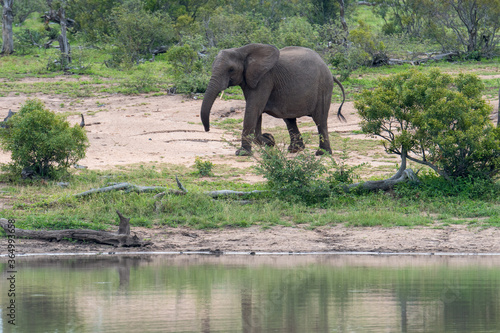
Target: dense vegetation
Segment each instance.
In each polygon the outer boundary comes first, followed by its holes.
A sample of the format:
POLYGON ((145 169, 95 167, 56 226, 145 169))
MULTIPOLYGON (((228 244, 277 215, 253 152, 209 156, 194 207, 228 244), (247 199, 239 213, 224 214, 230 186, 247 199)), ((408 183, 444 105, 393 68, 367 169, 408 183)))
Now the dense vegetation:
MULTIPOLYGON (((11 93, 57 93, 79 98, 97 93, 164 93, 168 90, 186 93, 203 92, 210 74, 212 60, 219 50, 252 42, 272 43, 278 46, 301 45, 316 49, 329 64, 334 74, 340 75, 351 99, 358 99, 368 108, 369 99, 399 89, 404 91, 406 79, 417 80, 439 66, 444 71, 474 71, 485 75, 498 74, 500 4, 493 0, 459 1, 461 5, 473 6, 478 16, 473 20, 458 21, 464 8, 454 7, 447 1, 426 1, 374 0, 375 6, 358 6, 354 1, 344 1, 346 25, 342 24, 340 1, 330 0, 259 1, 217 0, 78 0, 52 1, 52 8, 60 6, 75 23, 68 31, 71 47, 71 62, 61 61, 59 50, 43 46, 60 35, 59 24, 39 19, 48 8, 45 0, 15 0, 14 54, 2 57, 0 77, 5 80, 0 87, 0 95, 11 93), (87 76, 74 82, 30 83, 17 82, 18 78, 32 76, 55 76, 63 73, 87 76), (436 53, 448 53, 445 59, 453 62, 427 62, 409 78, 410 63, 436 53), (392 57, 409 62, 400 66, 382 66, 392 57), (397 74, 380 84, 380 75, 397 74), (355 93, 368 89, 358 98, 355 93)), ((499 132, 490 126, 471 128, 467 139, 446 131, 446 123, 435 117, 434 128, 424 128, 414 135, 443 135, 435 142, 426 141, 438 170, 453 175, 446 180, 427 170, 419 174, 421 182, 401 184, 388 193, 344 193, 341 183, 352 182, 361 166, 350 166, 327 159, 318 160, 306 153, 297 155, 292 162, 277 150, 262 153, 260 172, 269 180, 266 184, 249 185, 239 180, 240 175, 254 170, 233 169, 198 159, 190 170, 170 165, 142 165, 111 171, 74 171, 71 177, 71 187, 64 189, 41 178, 4 184, 4 190, 11 199, 12 208, 4 211, 4 216, 17 219, 19 228, 63 228, 78 227, 104 229, 115 223, 116 208, 132 217, 131 224, 137 226, 167 225, 174 226, 185 225, 197 228, 211 227, 310 223, 310 227, 335 223, 354 225, 434 225, 438 227, 451 223, 463 223, 486 226, 500 226, 500 189, 495 177, 500 161, 488 159, 488 153, 498 153, 498 146, 476 149, 484 130, 494 144, 499 132), (174 174, 179 175, 190 192, 184 196, 165 196, 159 199, 150 194, 116 192, 97 195, 79 201, 70 194, 112 182, 128 181, 136 184, 175 187, 174 174), (478 158, 483 158, 486 177, 461 172, 471 168, 454 163, 443 165, 444 152, 436 149, 455 147, 459 139, 466 139, 478 158), (253 204, 241 206, 236 199, 214 201, 200 192, 222 188, 241 190, 266 189, 280 190, 280 195, 260 195, 251 198, 253 204)), ((478 114, 469 114, 463 109, 443 111, 462 113, 460 126, 471 127, 471 121, 488 122, 487 107, 479 105, 483 94, 490 98, 498 93, 498 79, 467 79, 471 86, 482 86, 460 95, 461 83, 439 75, 454 92, 444 96, 441 90, 428 95, 429 99, 456 98, 456 104, 477 103, 478 114)), ((344 146, 344 157, 353 151, 358 153, 377 143, 354 139, 344 146)), ((378 134, 376 126, 386 115, 372 114, 367 119, 365 131, 378 134)), ((424 117, 433 118, 432 110, 417 109, 412 118, 403 119, 413 126, 424 117)), ((423 138, 405 136, 393 142, 410 144, 423 138)), ((227 90, 226 98, 243 98, 237 88, 227 90)), ((338 135, 331 140, 340 146, 343 142, 338 135)), ((394 153, 398 148, 391 143, 386 148, 394 153)), ((220 122, 218 126, 240 126, 220 122)), ((422 99, 424 107, 432 102, 422 99)), ((416 97, 406 90, 409 99, 416 97)), ((407 148, 419 149, 418 144, 407 148)))
POLYGON ((61 32, 60 26, 51 22, 60 19, 57 15, 45 15, 44 23, 40 19, 40 13, 62 9, 68 19, 68 35, 72 45, 79 45, 78 51, 73 47, 73 63, 52 60, 48 67, 78 72, 88 70, 84 57, 96 49, 104 51, 106 58, 99 60, 107 66, 122 69, 148 61, 161 52, 166 52, 177 92, 204 92, 212 60, 220 49, 240 46, 249 43, 267 43, 282 47, 289 45, 305 46, 317 50, 344 80, 359 66, 387 64, 391 56, 410 61, 436 53, 447 53, 450 60, 491 58, 499 55, 500 6, 496 0, 465 0, 460 2, 416 0, 373 0, 374 6, 360 6, 354 1, 324 0, 300 0, 290 1, 268 0, 251 1, 235 0, 68 0, 50 1, 15 0, 14 5, 14 51, 20 54, 29 54, 47 46, 49 40, 56 40, 61 32))

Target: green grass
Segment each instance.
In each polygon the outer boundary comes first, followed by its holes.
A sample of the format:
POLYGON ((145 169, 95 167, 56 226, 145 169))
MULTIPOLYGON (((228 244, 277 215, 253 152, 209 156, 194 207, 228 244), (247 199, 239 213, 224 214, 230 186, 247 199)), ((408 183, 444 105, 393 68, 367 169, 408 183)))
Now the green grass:
POLYGON ((224 189, 243 190, 247 191, 266 189, 265 183, 249 184, 241 180, 243 174, 254 173, 253 169, 239 169, 216 164, 213 169, 214 175, 208 178, 199 176, 194 166, 188 169, 173 165, 152 164, 123 167, 116 171, 95 171, 87 170, 75 171, 69 179, 70 187, 62 189, 54 182, 43 183, 39 181, 19 182, 14 184, 4 183, 0 197, 11 208, 3 209, 3 217, 16 219, 18 227, 32 229, 53 229, 86 228, 101 230, 115 230, 118 224, 117 209, 131 219, 131 225, 144 227, 163 226, 179 227, 183 226, 199 229, 258 225, 264 228, 275 225, 297 226, 305 225, 311 228, 340 224, 359 227, 374 226, 390 227, 399 226, 412 227, 426 225, 464 224, 487 227, 491 226, 500 227, 500 201, 498 191, 484 198, 467 197, 471 192, 443 194, 431 187, 404 186, 392 193, 335 194, 316 205, 306 205, 299 200, 289 201, 272 193, 256 195, 243 204, 238 197, 214 200, 203 192, 224 189), (174 175, 178 175, 189 192, 184 196, 168 195, 155 199, 155 193, 140 193, 120 191, 97 194, 83 198, 76 198, 72 195, 93 188, 105 186, 109 183, 128 182, 140 185, 153 185, 176 189, 174 175))

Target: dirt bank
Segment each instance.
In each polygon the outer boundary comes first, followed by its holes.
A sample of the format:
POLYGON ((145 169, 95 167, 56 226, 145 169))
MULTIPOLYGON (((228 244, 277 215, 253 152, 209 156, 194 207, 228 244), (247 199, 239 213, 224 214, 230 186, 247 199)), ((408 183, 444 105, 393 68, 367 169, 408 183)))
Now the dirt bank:
MULTIPOLYGON (((225 252, 324 252, 328 251, 387 252, 438 253, 442 252, 465 253, 500 253, 500 230, 496 228, 481 229, 468 227, 463 225, 452 225, 439 228, 427 227, 412 228, 398 227, 390 228, 374 227, 352 228, 339 225, 317 228, 313 230, 304 225, 295 227, 276 226, 266 229, 255 226, 247 228, 229 228, 213 230, 195 230, 184 228, 173 228, 167 227, 147 229, 134 227, 132 231, 143 239, 149 239, 155 244, 146 248, 117 248, 102 245, 64 241, 58 242, 49 242, 36 240, 18 239, 16 245, 16 253, 66 253, 107 252, 154 251, 214 251, 219 250, 225 252)), ((3 237, 0 241, 0 254, 6 254, 7 240, 3 237)))

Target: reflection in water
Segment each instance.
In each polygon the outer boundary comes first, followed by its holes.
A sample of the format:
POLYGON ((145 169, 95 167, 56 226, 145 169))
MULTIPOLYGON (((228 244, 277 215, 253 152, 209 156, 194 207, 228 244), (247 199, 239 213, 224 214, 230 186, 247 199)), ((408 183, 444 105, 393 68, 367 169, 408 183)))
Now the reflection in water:
POLYGON ((3 311, 8 306, 5 263, 0 263, 0 287, 2 316, 0 326, 5 332, 257 332, 500 332, 500 257, 345 256, 341 255, 296 256, 253 256, 151 255, 133 256, 121 255, 108 257, 35 258, 19 258, 16 285, 16 328, 8 324, 3 311))

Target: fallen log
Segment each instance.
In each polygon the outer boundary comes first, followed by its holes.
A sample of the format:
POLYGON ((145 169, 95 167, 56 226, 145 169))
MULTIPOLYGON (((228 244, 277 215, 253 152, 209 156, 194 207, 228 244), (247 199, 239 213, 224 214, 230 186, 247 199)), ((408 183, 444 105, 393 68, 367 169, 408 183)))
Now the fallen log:
POLYGON ((458 55, 458 53, 454 52, 448 52, 448 53, 433 55, 435 56, 430 56, 430 55, 426 58, 418 58, 411 60, 406 60, 390 58, 387 62, 388 65, 401 65, 405 64, 418 65, 422 64, 428 61, 439 61, 444 59, 451 60, 453 57, 458 55))
POLYGON ((419 182, 418 176, 414 173, 412 169, 407 169, 407 152, 403 151, 401 154, 401 164, 399 169, 395 175, 388 179, 376 181, 369 181, 351 184, 343 187, 345 192, 349 192, 351 189, 358 188, 369 191, 375 191, 380 190, 387 191, 393 188, 398 183, 410 181, 419 182))
POLYGON ((124 182, 125 183, 119 183, 104 187, 89 190, 84 192, 78 193, 73 196, 78 197, 84 197, 92 194, 108 192, 118 190, 125 190, 128 192, 134 191, 139 193, 150 192, 163 191, 167 189, 165 187, 155 186, 141 186, 128 183, 124 182))
POLYGON ((419 181, 416 175, 412 169, 407 169, 402 171, 398 177, 392 177, 388 179, 376 181, 368 181, 359 183, 351 184, 343 188, 347 193, 352 189, 356 188, 360 188, 369 191, 376 191, 378 190, 387 191, 393 188, 396 184, 410 180, 413 181, 419 181))
POLYGON ((117 233, 87 229, 46 230, 28 230, 17 228, 16 227, 12 233, 12 225, 9 225, 7 219, 0 219, 0 226, 4 229, 8 236, 13 236, 16 238, 21 238, 40 239, 50 241, 60 241, 64 239, 81 240, 79 241, 91 242, 119 247, 144 247, 154 244, 149 241, 141 241, 137 235, 130 236, 130 218, 125 218, 118 210, 117 213, 120 219, 120 225, 117 233))

